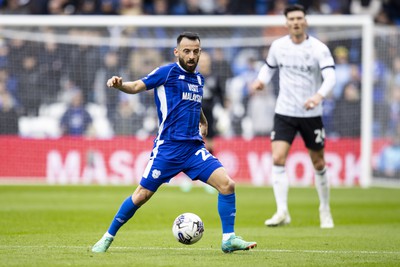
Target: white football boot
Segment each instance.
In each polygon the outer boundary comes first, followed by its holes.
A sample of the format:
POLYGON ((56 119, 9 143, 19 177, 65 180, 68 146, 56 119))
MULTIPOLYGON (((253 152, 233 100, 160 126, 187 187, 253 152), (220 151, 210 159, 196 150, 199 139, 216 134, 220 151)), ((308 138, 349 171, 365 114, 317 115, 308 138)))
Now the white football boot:
POLYGON ((334 224, 333 219, 331 213, 329 209, 323 209, 319 211, 320 215, 320 226, 323 230, 324 229, 334 228, 334 224))
POLYGON ((285 225, 290 224, 291 220, 291 218, 288 212, 276 212, 271 218, 266 220, 265 223, 266 226, 271 227, 281 226, 285 225))

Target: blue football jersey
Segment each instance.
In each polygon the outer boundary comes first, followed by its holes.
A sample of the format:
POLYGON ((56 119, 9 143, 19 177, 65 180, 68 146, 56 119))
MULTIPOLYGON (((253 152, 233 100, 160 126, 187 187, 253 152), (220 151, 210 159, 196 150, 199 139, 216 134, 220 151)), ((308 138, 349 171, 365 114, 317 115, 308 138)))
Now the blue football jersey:
POLYGON ((192 73, 185 71, 177 62, 163 66, 159 67, 142 79, 148 90, 154 89, 155 105, 156 103, 159 122, 159 127, 157 139, 160 140, 203 140, 199 129, 201 106, 203 94, 204 77, 198 72, 192 73))

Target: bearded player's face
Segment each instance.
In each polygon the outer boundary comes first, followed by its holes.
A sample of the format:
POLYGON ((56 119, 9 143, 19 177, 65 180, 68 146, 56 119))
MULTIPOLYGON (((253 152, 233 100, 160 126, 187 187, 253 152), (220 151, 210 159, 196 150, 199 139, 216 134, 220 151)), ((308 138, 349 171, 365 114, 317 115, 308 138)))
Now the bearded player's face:
POLYGON ((174 53, 177 58, 178 56, 178 59, 180 66, 184 69, 189 72, 194 72, 197 66, 200 56, 201 53, 200 42, 199 40, 192 40, 187 38, 183 38, 177 48, 175 48, 174 53))

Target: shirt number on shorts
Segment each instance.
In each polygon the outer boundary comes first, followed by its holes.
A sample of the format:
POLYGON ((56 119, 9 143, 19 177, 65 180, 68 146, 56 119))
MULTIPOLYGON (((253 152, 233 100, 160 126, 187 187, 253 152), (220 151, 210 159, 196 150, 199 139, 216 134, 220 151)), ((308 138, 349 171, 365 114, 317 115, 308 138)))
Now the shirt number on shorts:
POLYGON ((325 138, 325 133, 324 129, 316 129, 315 131, 314 129, 315 136, 316 134, 315 142, 318 143, 323 143, 325 138))
POLYGON ((202 160, 204 161, 211 156, 213 156, 204 148, 203 148, 199 150, 195 153, 196 157, 197 155, 201 154, 202 160))

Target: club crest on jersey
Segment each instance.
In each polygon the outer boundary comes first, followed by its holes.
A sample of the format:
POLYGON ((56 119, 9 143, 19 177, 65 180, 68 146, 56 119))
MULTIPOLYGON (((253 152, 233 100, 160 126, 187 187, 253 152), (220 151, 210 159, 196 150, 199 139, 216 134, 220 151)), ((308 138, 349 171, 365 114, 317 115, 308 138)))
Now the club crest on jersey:
POLYGON ((156 179, 161 175, 161 171, 156 169, 152 171, 152 176, 155 180, 156 179))
POLYGON ((178 80, 184 80, 185 78, 185 76, 183 75, 179 75, 178 80))

